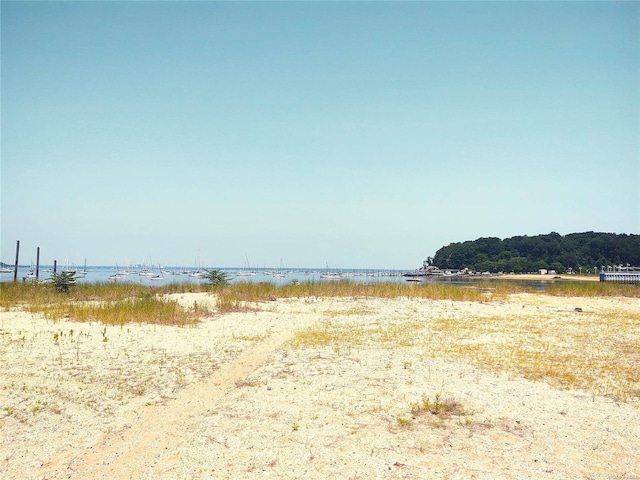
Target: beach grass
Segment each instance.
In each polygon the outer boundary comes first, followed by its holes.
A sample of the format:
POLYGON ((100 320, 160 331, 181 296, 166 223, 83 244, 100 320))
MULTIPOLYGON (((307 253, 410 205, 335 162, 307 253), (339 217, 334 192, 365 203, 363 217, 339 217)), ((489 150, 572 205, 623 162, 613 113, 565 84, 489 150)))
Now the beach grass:
POLYGON ((491 293, 493 297, 503 297, 510 294, 525 293, 543 293, 547 295, 563 297, 617 297, 640 298, 640 284, 626 284, 611 282, 573 281, 563 281, 542 283, 518 281, 513 281, 501 279, 495 280, 476 280, 469 282, 478 288, 491 293))
POLYGON ((201 309, 185 309, 175 301, 164 298, 166 292, 173 293, 174 287, 153 288, 133 283, 97 283, 76 285, 67 293, 56 292, 49 284, 23 283, 3 283, 0 290, 0 306, 4 309, 18 308, 34 313, 42 313, 48 318, 55 320, 67 318, 77 321, 95 321, 110 325, 122 325, 128 323, 151 323, 169 325, 187 325, 197 323, 199 317, 204 315, 201 309))
POLYGON ((640 286, 597 282, 561 282, 545 286, 544 292, 530 284, 505 281, 472 281, 463 285, 444 282, 430 282, 422 284, 411 284, 395 282, 377 282, 367 283, 344 280, 335 282, 311 281, 278 286, 270 282, 242 282, 233 284, 216 291, 218 302, 218 310, 222 312, 250 310, 257 308, 255 304, 282 298, 312 298, 316 297, 337 298, 420 298, 424 299, 479 302, 487 302, 505 299, 508 295, 518 293, 543 293, 555 296, 591 297, 596 296, 610 297, 615 296, 640 298, 640 286))
POLYGON ((495 296, 483 288, 475 285, 465 286, 458 286, 436 283, 421 285, 406 284, 395 282, 382 282, 368 283, 344 281, 320 282, 311 281, 279 286, 269 282, 242 282, 231 285, 217 291, 217 306, 220 311, 237 311, 249 308, 253 304, 275 300, 279 298, 346 298, 423 298, 458 301, 489 301, 495 296))
POLYGON ((640 298, 640 284, 624 284, 612 282, 573 282, 564 282, 554 283, 545 288, 544 293, 549 295, 560 296, 589 297, 612 297, 616 296, 623 297, 640 298))
MULTIPOLYGON (((161 286, 145 286, 135 283, 83 283, 73 286, 69 292, 59 293, 50 284, 5 282, 0 285, 0 307, 7 309, 19 307, 35 313, 42 312, 54 319, 67 317, 82 321, 91 320, 119 324, 130 322, 181 324, 192 323, 199 312, 186 310, 176 304, 161 298, 166 294, 200 291, 209 292, 216 296, 216 308, 219 313, 258 310, 261 303, 283 298, 330 298, 343 297, 356 299, 365 298, 414 298, 474 302, 488 302, 505 299, 509 294, 541 292, 530 285, 501 281, 492 282, 476 281, 463 285, 444 282, 430 282, 422 284, 411 284, 396 282, 380 282, 364 283, 344 280, 335 282, 311 281, 278 286, 271 282, 242 282, 216 287, 204 284, 172 283, 161 286)), ((607 296, 640 297, 640 286, 600 282, 559 282, 545 287, 544 294, 559 296, 607 296)))
POLYGON ((181 326, 196 324, 199 320, 200 312, 195 313, 180 306, 177 301, 163 298, 147 292, 137 296, 125 298, 120 300, 94 303, 90 302, 68 302, 51 304, 42 306, 40 310, 46 317, 54 319, 67 318, 82 322, 91 321, 96 321, 106 325, 124 325, 128 323, 148 323, 181 326))

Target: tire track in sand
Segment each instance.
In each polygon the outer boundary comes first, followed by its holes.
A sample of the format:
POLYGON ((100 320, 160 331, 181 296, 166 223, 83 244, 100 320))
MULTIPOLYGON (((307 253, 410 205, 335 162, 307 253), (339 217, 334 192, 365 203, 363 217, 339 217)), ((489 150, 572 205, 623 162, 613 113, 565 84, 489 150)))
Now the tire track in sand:
POLYGON ((171 471, 180 460, 175 453, 198 416, 205 414, 219 397, 223 397, 232 386, 258 368, 281 346, 296 334, 293 330, 273 335, 261 343, 249 348, 233 361, 224 365, 205 381, 193 384, 180 391, 175 398, 162 405, 147 406, 141 411, 131 415, 122 426, 104 435, 90 448, 78 454, 77 450, 59 454, 43 465, 41 478, 94 479, 133 479, 156 478, 171 471))

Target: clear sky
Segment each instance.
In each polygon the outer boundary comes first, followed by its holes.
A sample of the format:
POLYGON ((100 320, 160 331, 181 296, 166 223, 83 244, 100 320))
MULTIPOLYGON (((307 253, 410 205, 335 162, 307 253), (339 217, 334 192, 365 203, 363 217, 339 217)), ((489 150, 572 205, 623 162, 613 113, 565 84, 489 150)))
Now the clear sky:
POLYGON ((41 246, 41 263, 108 264, 149 262, 191 267, 200 259, 206 266, 309 267, 414 269, 445 244, 485 237, 584 232, 640 233, 640 2, 26 2, 1 1, 1 260, 14 263, 16 239, 21 241, 21 264, 35 261, 36 247, 41 246))

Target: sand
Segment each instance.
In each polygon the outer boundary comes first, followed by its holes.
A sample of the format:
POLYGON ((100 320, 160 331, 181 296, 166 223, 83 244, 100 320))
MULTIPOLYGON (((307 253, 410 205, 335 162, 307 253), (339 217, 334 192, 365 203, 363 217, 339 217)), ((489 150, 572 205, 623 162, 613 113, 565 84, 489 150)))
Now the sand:
POLYGON ((576 281, 599 282, 599 275, 580 275, 558 274, 504 274, 502 275, 490 275, 489 278, 494 279, 514 280, 537 281, 554 281, 561 280, 576 281))
MULTIPOLYGON (((542 295, 514 295, 501 302, 480 303, 402 299, 284 299, 260 305, 260 311, 213 315, 194 327, 168 327, 149 325, 108 326, 47 319, 20 311, 0 312, 0 479, 235 479, 239 478, 308 479, 475 479, 640 479, 640 405, 636 396, 624 401, 596 390, 567 389, 543 378, 532 382, 508 368, 485 368, 454 354, 456 345, 434 334, 449 320, 514 319, 524 311, 557 322, 589 322, 590 315, 628 316, 627 334, 632 361, 638 354, 640 299, 555 298, 542 295), (455 399, 464 414, 436 415, 413 408, 424 398, 436 399, 455 399), (327 343, 300 332, 325 333, 332 328, 354 338, 327 343), (396 327, 409 321, 423 326, 414 332, 426 341, 410 342, 396 327), (397 337, 377 338, 381 332, 396 332, 397 337)), ((215 305, 214 297, 201 293, 174 295, 183 305, 215 305)), ((486 339, 499 345, 506 340, 495 331, 486 339)), ((548 335, 549 349, 565 340, 548 335)))

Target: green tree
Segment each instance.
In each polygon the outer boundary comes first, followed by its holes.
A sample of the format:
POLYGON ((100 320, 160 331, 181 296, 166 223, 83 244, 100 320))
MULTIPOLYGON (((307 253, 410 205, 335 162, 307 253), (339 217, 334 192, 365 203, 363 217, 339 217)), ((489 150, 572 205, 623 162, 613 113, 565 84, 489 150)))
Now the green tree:
POLYGON ((50 279, 51 284, 52 284, 57 292, 65 293, 69 291, 70 287, 76 284, 75 272, 62 272, 60 273, 54 273, 50 279))
POLYGON ((213 270, 205 270, 206 274, 205 277, 208 281, 210 285, 215 287, 218 286, 226 286, 229 282, 229 274, 219 269, 213 270))
POLYGON ((549 268, 559 274, 566 273, 566 269, 561 263, 556 261, 550 264, 549 268))
POLYGON ((562 236, 554 231, 549 234, 533 236, 518 236, 501 240, 494 237, 480 238, 476 240, 454 243, 439 249, 433 258, 433 264, 441 268, 473 268, 480 271, 536 271, 540 268, 552 268, 562 266, 562 271, 570 267, 576 270, 581 266, 593 269, 593 266, 627 264, 640 267, 640 235, 587 232, 570 234, 562 236))

